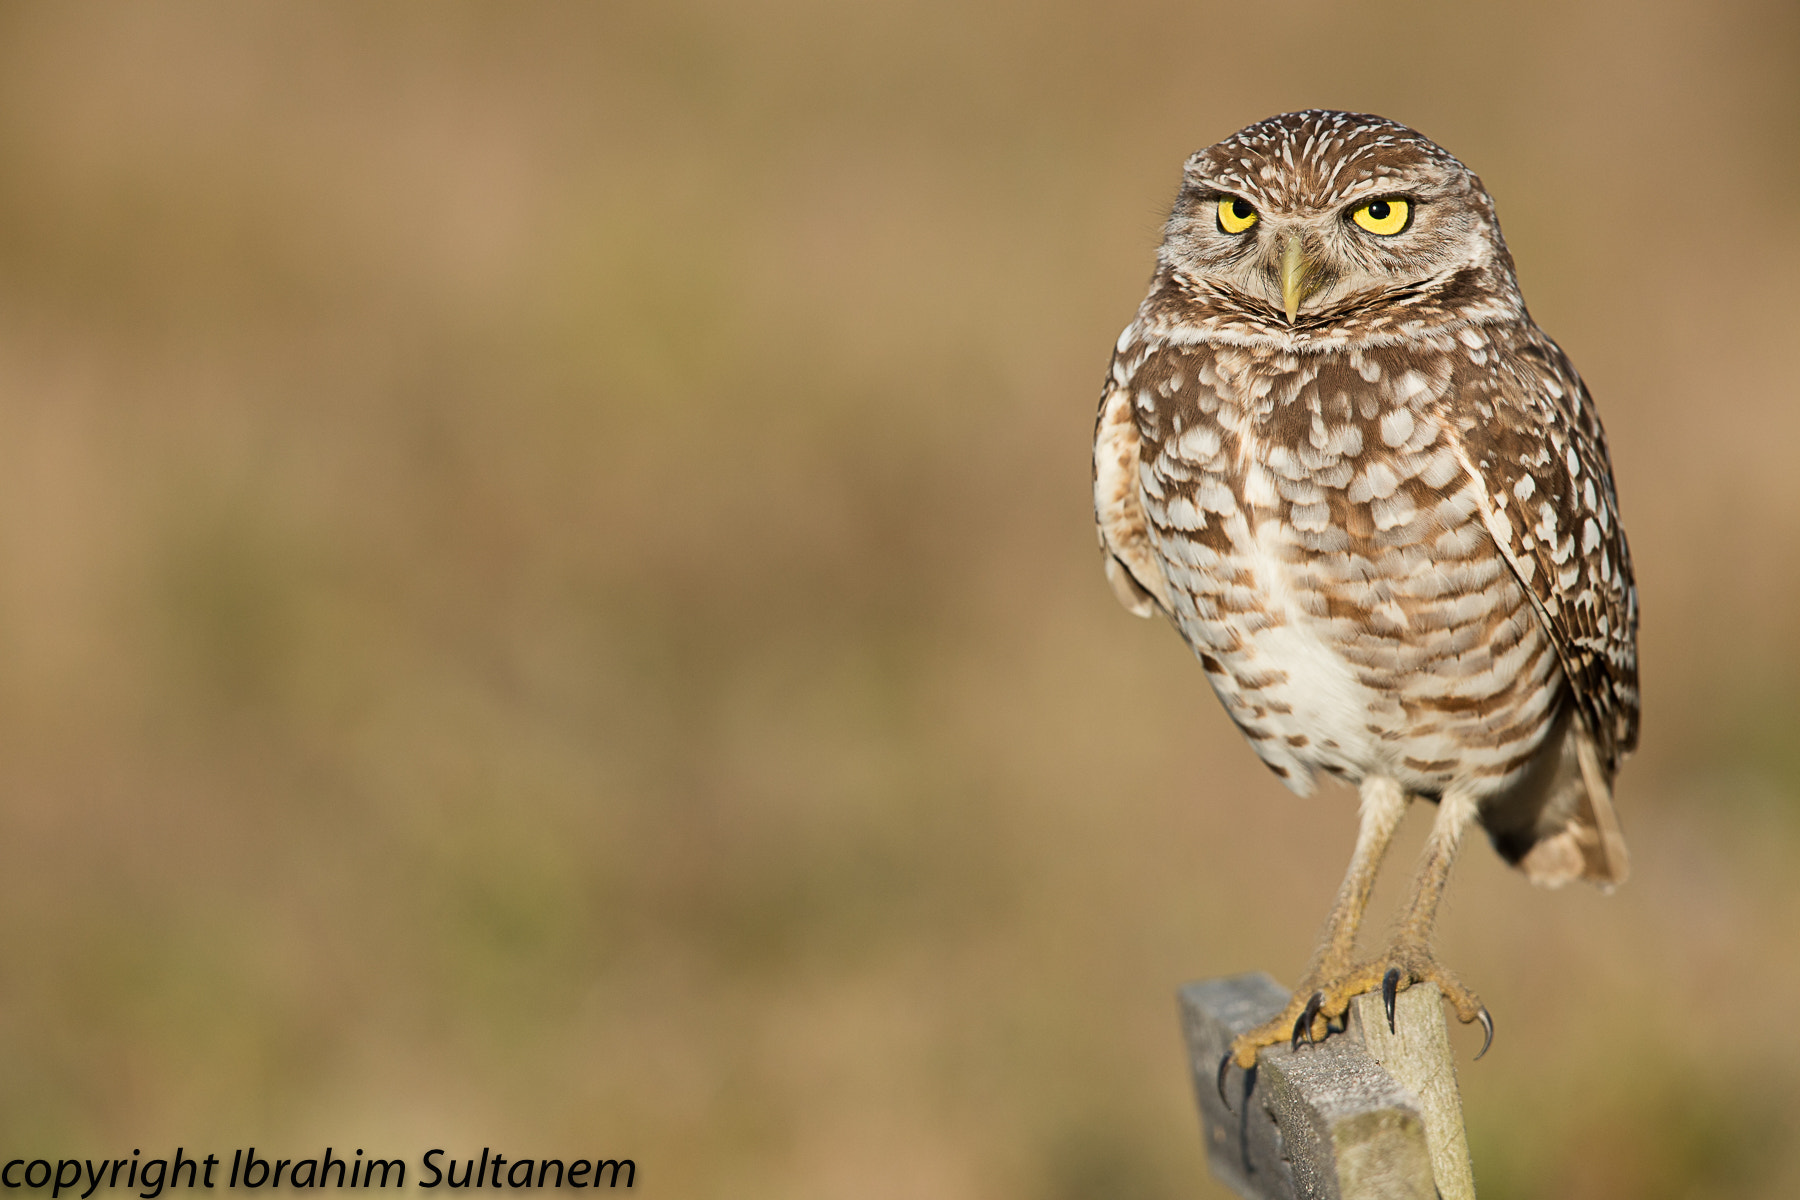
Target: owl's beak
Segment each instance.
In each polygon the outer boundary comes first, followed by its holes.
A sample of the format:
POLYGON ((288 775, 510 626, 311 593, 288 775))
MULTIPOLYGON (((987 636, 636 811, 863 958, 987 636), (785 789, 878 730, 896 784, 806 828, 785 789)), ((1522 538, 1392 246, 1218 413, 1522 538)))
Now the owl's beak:
POLYGON ((1283 304, 1288 322, 1293 325, 1300 304, 1307 294, 1306 284, 1314 266, 1304 253, 1301 236, 1297 231, 1288 235, 1280 261, 1280 276, 1283 304))

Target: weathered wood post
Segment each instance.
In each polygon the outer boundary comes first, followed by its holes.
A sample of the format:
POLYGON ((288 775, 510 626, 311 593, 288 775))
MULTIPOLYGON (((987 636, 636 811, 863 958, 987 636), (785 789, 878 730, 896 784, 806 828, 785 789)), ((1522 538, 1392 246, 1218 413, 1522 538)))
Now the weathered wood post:
POLYGON ((1284 1045, 1264 1048, 1252 1073, 1231 1068, 1224 1082, 1229 1108, 1220 1099, 1217 1068, 1233 1037, 1280 1012, 1291 993, 1265 974, 1254 973, 1191 984, 1180 990, 1180 1005, 1209 1163, 1214 1174, 1248 1200, 1472 1200, 1474 1191, 1458 1090, 1438 988, 1429 984, 1412 986, 1396 998, 1396 1034, 1389 1034, 1379 995, 1364 995, 1353 1001, 1348 1030, 1295 1052, 1284 1045))

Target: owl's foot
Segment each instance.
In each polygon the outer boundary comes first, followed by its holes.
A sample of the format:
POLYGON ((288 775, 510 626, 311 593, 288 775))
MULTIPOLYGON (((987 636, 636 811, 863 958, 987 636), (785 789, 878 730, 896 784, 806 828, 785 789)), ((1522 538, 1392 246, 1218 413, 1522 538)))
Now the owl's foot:
POLYGON ((1480 1057, 1492 1042, 1492 1019, 1477 997, 1438 962, 1426 946, 1408 941, 1397 941, 1375 958, 1341 971, 1313 971, 1294 992, 1287 1006, 1274 1018, 1234 1039, 1226 1060, 1248 1070, 1255 1062, 1259 1049, 1285 1041, 1296 1051, 1302 1042, 1315 1043, 1343 1029, 1350 1002, 1355 996, 1381 989, 1391 1030, 1393 1028, 1396 993, 1417 982, 1434 981, 1463 1023, 1480 1021, 1486 1034, 1480 1057))
POLYGON ((1246 1071, 1253 1067, 1260 1049, 1286 1041, 1296 1051, 1303 1042, 1315 1043, 1343 1029, 1351 998, 1379 987, 1382 977, 1379 965, 1368 965, 1335 971, 1314 968, 1295 991, 1286 1007, 1277 1016, 1235 1038, 1219 1065, 1217 1083, 1220 1098, 1230 1110, 1225 1081, 1233 1064, 1246 1071))
POLYGON ((1254 1064, 1257 1053, 1264 1046, 1287 1042, 1295 1049, 1303 1042, 1316 1042, 1343 1028, 1343 1020, 1353 996, 1372 991, 1381 984, 1380 968, 1372 964, 1338 972, 1316 971, 1310 973, 1295 990, 1287 1006, 1274 1018, 1234 1039, 1227 1060, 1247 1070, 1254 1064))
POLYGON ((1398 992, 1413 984, 1428 981, 1437 984, 1444 999, 1448 1000, 1461 1023, 1480 1022, 1484 1031, 1484 1043, 1474 1058, 1480 1059, 1491 1045, 1494 1031, 1491 1015, 1475 994, 1438 963, 1428 948, 1414 943, 1397 942, 1374 961, 1375 968, 1385 967, 1381 981, 1384 1008, 1390 1032, 1395 1032, 1396 999, 1398 992))

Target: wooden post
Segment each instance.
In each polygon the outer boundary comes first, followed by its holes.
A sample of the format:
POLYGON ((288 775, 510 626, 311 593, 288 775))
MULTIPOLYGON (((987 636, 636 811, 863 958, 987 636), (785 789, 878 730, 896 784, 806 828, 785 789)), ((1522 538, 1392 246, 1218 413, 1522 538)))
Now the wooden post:
POLYGON ((1379 994, 1363 994, 1352 1000, 1352 1034, 1361 1037, 1366 1052, 1414 1097, 1423 1118, 1435 1182, 1442 1200, 1473 1200, 1475 1193, 1459 1090, 1439 988, 1430 983, 1411 986, 1396 997, 1396 1032, 1390 1034, 1379 994))
POLYGON ((1395 1036, 1388 1033, 1380 995, 1364 995, 1353 1002, 1348 1030, 1293 1052, 1284 1044, 1263 1049, 1251 1073, 1231 1067, 1224 1081, 1229 1110, 1218 1094, 1218 1067, 1233 1037, 1280 1012, 1291 993, 1265 974, 1254 973, 1191 984, 1180 990, 1180 1006, 1209 1161, 1213 1174, 1248 1200, 1472 1200, 1474 1193, 1457 1086, 1437 987, 1417 984, 1398 995, 1395 1036))

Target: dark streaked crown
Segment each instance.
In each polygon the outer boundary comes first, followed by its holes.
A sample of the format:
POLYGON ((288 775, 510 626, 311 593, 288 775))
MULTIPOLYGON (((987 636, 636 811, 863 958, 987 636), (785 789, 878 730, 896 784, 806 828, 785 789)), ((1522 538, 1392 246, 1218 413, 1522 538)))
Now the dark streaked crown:
POLYGON ((1375 115, 1322 110, 1309 110, 1275 116, 1258 122, 1189 157, 1186 176, 1244 196, 1267 207, 1280 209, 1336 207, 1358 194, 1370 194, 1426 176, 1444 180, 1465 178, 1485 201, 1486 196, 1472 172, 1451 154, 1411 128, 1375 115))

